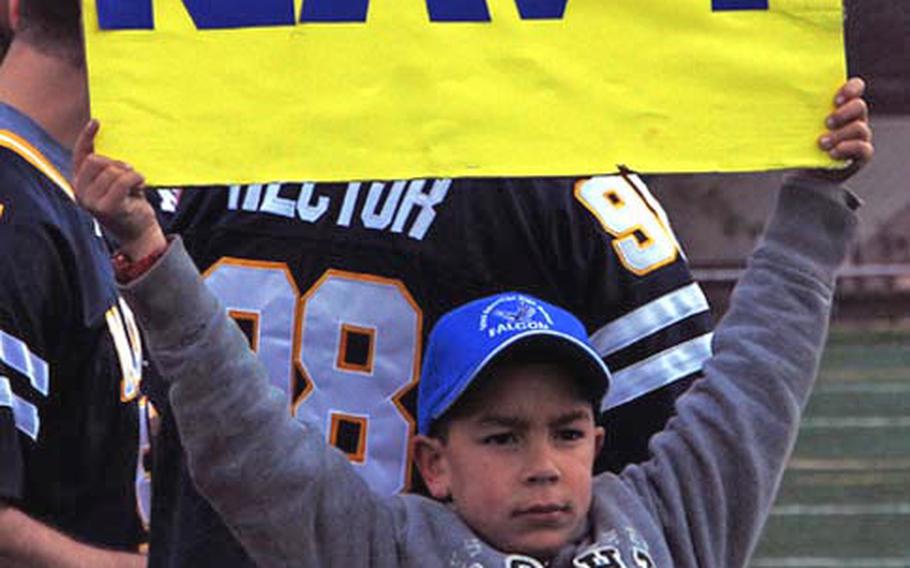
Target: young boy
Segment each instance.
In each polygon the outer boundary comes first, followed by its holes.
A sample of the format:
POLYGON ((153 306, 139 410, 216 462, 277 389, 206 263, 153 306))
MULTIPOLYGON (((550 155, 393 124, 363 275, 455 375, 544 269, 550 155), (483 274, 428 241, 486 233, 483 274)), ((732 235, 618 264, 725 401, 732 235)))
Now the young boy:
MULTIPOLYGON (((433 331, 426 353, 419 396, 416 460, 436 501, 415 496, 380 498, 372 494, 341 453, 326 446, 320 428, 299 423, 287 412, 285 396, 273 389, 239 329, 228 320, 176 240, 168 246, 141 194, 141 177, 124 165, 90 153, 97 125, 92 124, 77 147, 75 168, 80 199, 124 244, 117 270, 126 296, 147 332, 150 349, 172 386, 171 397, 195 481, 257 562, 265 566, 339 566, 560 567, 745 566, 774 497, 823 348, 835 277, 855 227, 856 199, 832 182, 832 172, 801 172, 784 184, 774 216, 735 293, 729 313, 716 332, 713 357, 705 368, 705 377, 678 403, 678 416, 651 443, 652 458, 640 466, 592 478, 591 467, 604 433, 594 425, 594 411, 607 387, 609 373, 589 345, 581 323, 559 308, 515 292, 474 301, 445 316, 433 331)), ((821 145, 836 158, 854 160, 846 177, 872 156, 862 82, 852 80, 841 91, 821 145)))

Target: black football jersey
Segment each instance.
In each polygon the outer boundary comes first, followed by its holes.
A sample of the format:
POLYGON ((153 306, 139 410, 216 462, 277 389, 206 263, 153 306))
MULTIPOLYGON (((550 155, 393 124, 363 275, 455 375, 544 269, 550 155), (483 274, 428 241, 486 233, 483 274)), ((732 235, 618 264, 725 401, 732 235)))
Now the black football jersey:
MULTIPOLYGON (((710 353, 711 323, 706 300, 691 275, 665 214, 637 175, 623 174, 585 179, 449 179, 345 184, 283 183, 184 190, 171 231, 180 233, 207 281, 242 328, 278 386, 287 394, 288 412, 322 427, 329 442, 340 448, 375 490, 386 495, 419 487, 411 468, 410 440, 415 432, 414 403, 422 350, 429 330, 440 315, 469 300, 506 290, 526 291, 574 312, 583 321, 614 376, 604 408, 609 445, 598 467, 615 469, 645 457, 647 439, 665 423, 674 401, 710 353)), ((164 402, 163 433, 157 450, 151 564, 188 566, 206 562, 233 566, 247 563, 239 546, 193 490, 182 461, 172 418, 164 402)))
POLYGON ((77 207, 63 172, 70 156, 32 122, 9 107, 0 106, 0 347, 0 498, 32 517, 86 543, 126 550, 136 550, 144 536, 137 510, 135 486, 139 427, 136 401, 141 373, 141 347, 135 322, 115 288, 109 257, 99 230, 91 217, 77 207))

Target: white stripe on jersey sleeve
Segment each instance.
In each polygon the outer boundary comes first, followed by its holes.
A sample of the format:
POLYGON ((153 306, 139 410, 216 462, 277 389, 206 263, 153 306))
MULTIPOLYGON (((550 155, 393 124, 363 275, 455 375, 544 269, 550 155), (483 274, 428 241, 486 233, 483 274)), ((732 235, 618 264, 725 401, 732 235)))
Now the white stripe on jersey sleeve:
POLYGON ((647 359, 623 369, 613 374, 608 394, 602 405, 603 411, 619 406, 691 374, 700 371, 705 360, 712 355, 711 342, 714 333, 707 333, 654 355, 647 359))
POLYGON ((696 282, 665 295, 611 322, 591 335, 590 339, 595 348, 602 357, 606 357, 660 330, 701 312, 706 312, 709 308, 707 300, 700 286, 696 282))
POLYGON ((0 376, 0 407, 12 408, 12 396, 11 387, 8 378, 4 376, 0 376))
POLYGON ((33 405, 23 400, 12 393, 10 383, 7 377, 0 376, 0 407, 8 407, 12 409, 15 423, 17 428, 25 434, 29 436, 33 441, 37 441, 40 428, 40 421, 37 408, 33 405))
POLYGON ((28 346, 21 340, 0 330, 0 361, 27 377, 33 387, 44 396, 49 396, 49 370, 46 362, 31 352, 28 346))
POLYGON ((161 200, 160 203, 160 210, 166 213, 175 213, 179 201, 180 189, 168 188, 166 189, 162 188, 157 190, 157 192, 161 200))

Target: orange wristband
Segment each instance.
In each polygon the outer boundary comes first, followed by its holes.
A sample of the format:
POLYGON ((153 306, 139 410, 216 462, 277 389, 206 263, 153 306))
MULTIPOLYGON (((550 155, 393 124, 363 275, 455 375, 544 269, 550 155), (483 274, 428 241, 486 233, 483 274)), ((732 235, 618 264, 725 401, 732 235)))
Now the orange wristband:
POLYGON ((143 258, 137 261, 133 261, 130 257, 121 251, 115 252, 111 259, 116 279, 118 283, 125 284, 134 280, 145 274, 166 251, 168 247, 164 247, 147 255, 143 258))

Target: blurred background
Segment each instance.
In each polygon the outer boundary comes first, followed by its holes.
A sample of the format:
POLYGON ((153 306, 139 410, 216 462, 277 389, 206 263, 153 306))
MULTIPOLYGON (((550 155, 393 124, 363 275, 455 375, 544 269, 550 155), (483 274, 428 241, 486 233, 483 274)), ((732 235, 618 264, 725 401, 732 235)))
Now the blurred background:
MULTIPOLYGON (((797 448, 784 479, 783 487, 752 567, 851 568, 910 568, 910 0, 845 0, 849 72, 866 78, 877 152, 875 161, 849 184, 864 198, 861 237, 840 282, 832 332, 819 382, 804 419, 797 448)), ((664 205, 718 316, 726 307, 728 295, 772 205, 780 174, 658 176, 648 183, 664 205)))

